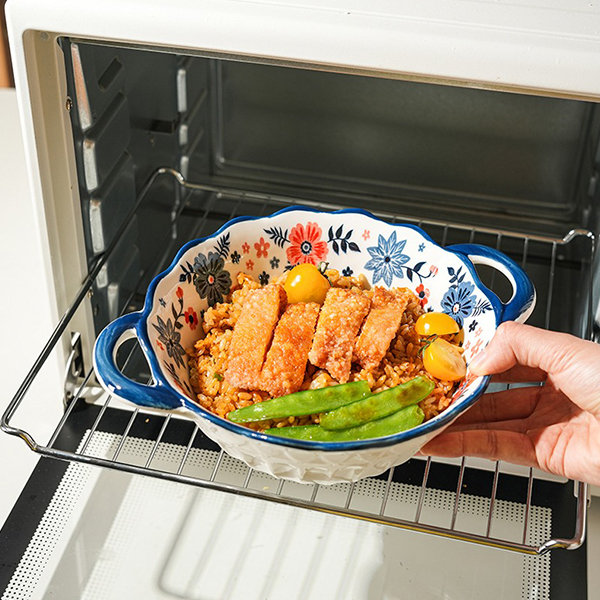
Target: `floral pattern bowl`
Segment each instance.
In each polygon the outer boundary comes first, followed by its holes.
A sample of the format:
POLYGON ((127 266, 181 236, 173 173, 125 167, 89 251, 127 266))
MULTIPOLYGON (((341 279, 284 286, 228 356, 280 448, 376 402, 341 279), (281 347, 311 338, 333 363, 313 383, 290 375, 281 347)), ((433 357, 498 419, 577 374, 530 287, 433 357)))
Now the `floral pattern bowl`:
POLYGON ((337 443, 296 440, 264 435, 221 418, 196 405, 188 374, 186 350, 200 337, 199 320, 202 311, 225 298, 238 272, 243 271, 253 275, 264 285, 297 263, 326 261, 344 275, 364 274, 372 285, 411 287, 425 309, 449 313, 465 330, 464 346, 467 363, 490 341, 499 323, 508 320, 526 320, 535 305, 535 290, 529 278, 517 264, 499 251, 480 245, 465 244, 442 248, 417 226, 385 223, 363 210, 348 210, 326 213, 302 207, 292 207, 262 218, 237 218, 225 224, 212 236, 189 242, 179 251, 169 268, 151 282, 142 311, 121 316, 100 333, 94 348, 94 364, 98 378, 106 390, 137 405, 182 414, 195 421, 203 433, 220 445, 226 452, 258 470, 297 481, 329 484, 377 475, 413 456, 422 446, 470 407, 484 391, 490 379, 469 373, 454 394, 452 404, 438 416, 410 430, 375 439, 337 443), (136 335, 152 371, 152 384, 143 385, 124 377, 113 360, 120 343, 136 335), (473 266, 477 263, 492 266, 507 277, 513 288, 512 298, 504 303, 481 283, 473 266))

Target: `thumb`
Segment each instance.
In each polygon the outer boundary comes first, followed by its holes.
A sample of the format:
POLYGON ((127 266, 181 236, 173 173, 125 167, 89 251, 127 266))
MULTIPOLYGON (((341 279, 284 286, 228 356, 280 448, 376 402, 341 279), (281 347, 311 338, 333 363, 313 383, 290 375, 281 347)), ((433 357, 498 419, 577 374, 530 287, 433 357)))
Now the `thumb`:
POLYGON ((582 408, 600 416, 600 346, 594 342, 586 341, 568 334, 549 331, 514 322, 506 322, 499 326, 494 337, 485 349, 470 363, 470 370, 476 375, 489 375, 503 373, 516 366, 522 366, 540 369, 547 373, 549 381, 582 408))

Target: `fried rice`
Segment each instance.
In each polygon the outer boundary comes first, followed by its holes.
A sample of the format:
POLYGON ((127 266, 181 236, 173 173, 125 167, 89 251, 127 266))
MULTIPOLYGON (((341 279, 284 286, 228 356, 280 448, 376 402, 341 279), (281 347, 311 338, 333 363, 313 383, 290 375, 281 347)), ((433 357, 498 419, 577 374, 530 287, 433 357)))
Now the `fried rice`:
MULTIPOLYGON (((233 330, 249 292, 260 287, 259 283, 247 274, 240 273, 234 286, 223 302, 207 309, 202 316, 201 325, 204 336, 188 351, 190 382, 201 406, 224 419, 230 411, 270 399, 268 392, 238 389, 229 385, 224 378, 227 363, 228 349, 232 338, 233 330)), ((415 322, 424 311, 416 295, 405 287, 397 293, 408 294, 408 300, 399 329, 385 356, 378 366, 372 369, 364 369, 356 364, 352 365, 349 381, 366 380, 373 394, 406 382, 420 374, 434 380, 435 387, 432 393, 420 403, 427 420, 437 415, 450 405, 457 382, 440 381, 432 378, 424 368, 420 351, 423 344, 415 330, 415 322)), ((342 277, 337 270, 330 269, 325 273, 333 287, 356 289, 370 297, 373 293, 365 277, 342 277)), ((308 363, 301 390, 315 389, 338 384, 327 372, 308 363)), ((271 427, 313 424, 319 423, 319 414, 247 424, 253 429, 261 431, 271 427)))

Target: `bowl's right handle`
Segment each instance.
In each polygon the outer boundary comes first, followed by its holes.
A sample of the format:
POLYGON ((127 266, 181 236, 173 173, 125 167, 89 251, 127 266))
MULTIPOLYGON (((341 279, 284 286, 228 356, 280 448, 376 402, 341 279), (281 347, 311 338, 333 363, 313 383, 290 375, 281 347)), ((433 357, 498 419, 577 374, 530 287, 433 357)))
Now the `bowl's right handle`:
POLYGON ((513 288, 513 294, 507 302, 503 302, 503 311, 500 321, 507 321, 511 320, 525 322, 531 314, 535 306, 536 298, 535 289, 530 279, 523 269, 514 261, 503 253, 487 246, 476 244, 455 244, 445 249, 465 255, 473 264, 481 264, 493 267, 506 276, 513 288))
MULTIPOLYGON (((181 407, 181 401, 175 393, 160 382, 155 380, 149 385, 145 385, 132 380, 125 376, 116 365, 116 354, 119 347, 126 340, 137 336, 137 329, 142 313, 135 312, 121 316, 105 327, 97 338, 94 348, 93 357, 94 365, 97 376, 108 390, 118 396, 138 405, 164 409, 171 409, 181 407)), ((147 361, 149 356, 145 354, 147 361)))

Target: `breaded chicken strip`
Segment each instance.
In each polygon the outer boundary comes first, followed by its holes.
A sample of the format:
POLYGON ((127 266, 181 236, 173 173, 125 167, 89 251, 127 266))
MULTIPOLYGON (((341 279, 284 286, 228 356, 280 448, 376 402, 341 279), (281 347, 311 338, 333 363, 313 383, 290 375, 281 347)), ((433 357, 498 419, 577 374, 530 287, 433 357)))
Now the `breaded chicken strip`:
POLYGON ((319 317, 316 331, 309 357, 310 362, 314 365, 327 370, 332 377, 342 383, 347 383, 350 373, 353 350, 359 329, 370 307, 370 300, 359 291, 349 289, 331 288, 328 292, 319 317))
POLYGON ((410 292, 398 294, 380 287, 375 287, 372 299, 371 309, 364 323, 354 349, 353 361, 358 363, 365 369, 370 370, 377 367, 385 355, 399 328, 402 317, 408 303, 410 292))
POLYGON ((294 303, 287 306, 276 327, 271 347, 268 352, 266 360, 260 377, 260 389, 268 392, 274 397, 292 393, 300 389, 305 375, 309 351, 311 347, 316 324, 320 309, 320 305, 316 303, 294 303))
POLYGON ((234 328, 228 354, 227 368, 223 376, 228 384, 234 387, 251 390, 259 389, 260 374, 271 339, 280 314, 286 302, 286 293, 279 284, 271 284, 262 288, 252 291, 246 299, 234 328))

